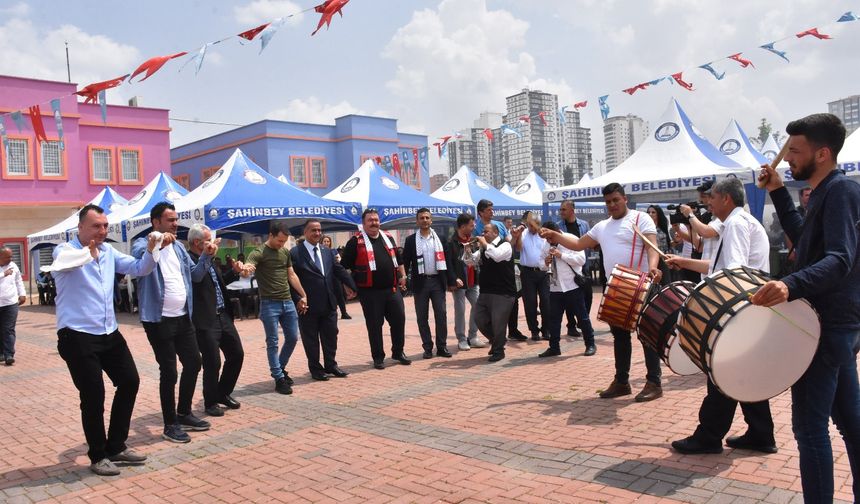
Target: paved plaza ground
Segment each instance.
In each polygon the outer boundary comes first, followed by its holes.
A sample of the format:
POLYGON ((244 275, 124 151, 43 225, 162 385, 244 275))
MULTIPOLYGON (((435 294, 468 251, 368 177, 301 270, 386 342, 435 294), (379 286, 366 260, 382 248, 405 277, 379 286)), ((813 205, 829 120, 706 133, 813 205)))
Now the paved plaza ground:
MULTIPOLYGON (((721 455, 683 456, 669 450, 670 441, 692 434, 705 388, 704 376, 680 377, 664 369, 664 398, 650 403, 634 403, 632 396, 604 401, 596 396, 613 378, 612 339, 604 323, 596 322, 598 355, 584 358, 582 340, 563 337, 561 358, 537 359, 546 342, 509 342, 506 360, 488 364, 485 348, 457 353, 454 335, 448 336, 454 357, 423 360, 411 298, 407 298, 407 353, 415 360, 408 368, 387 359, 385 371, 372 369, 363 318, 356 302, 349 305, 353 319, 340 322, 338 362, 351 376, 324 382, 311 381, 300 343, 287 369, 296 382, 292 396, 276 395, 267 367, 262 325, 255 319, 236 321, 247 354, 235 396, 243 406, 211 420, 211 431, 192 434, 191 444, 179 445, 163 441, 158 395, 158 368, 137 317, 122 313, 118 318, 142 376, 128 445, 150 456, 145 466, 124 469, 120 477, 98 477, 88 470, 77 395, 63 360, 57 355, 53 308, 26 305, 19 315, 16 365, 0 368, 0 502, 300 502, 362 503, 367 502, 692 502, 801 502, 797 449, 791 433, 789 394, 771 400, 779 454, 762 456, 750 451, 726 449, 721 455)), ((837 498, 851 501, 850 470, 841 440, 833 429, 837 498)), ((645 368, 640 349, 635 352, 631 380, 635 393, 644 385, 645 368)), ((203 417, 199 379, 194 412, 203 417)), ((738 410, 732 433, 742 432, 745 426, 738 410)), ((592 320, 600 299, 596 295, 592 320)))

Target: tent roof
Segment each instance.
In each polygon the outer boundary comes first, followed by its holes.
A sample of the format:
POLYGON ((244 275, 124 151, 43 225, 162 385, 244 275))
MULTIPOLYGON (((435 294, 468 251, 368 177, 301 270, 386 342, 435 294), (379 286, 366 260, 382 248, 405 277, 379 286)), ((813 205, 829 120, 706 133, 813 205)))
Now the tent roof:
POLYGON ((657 128, 630 157, 610 172, 590 180, 587 184, 569 186, 546 192, 544 197, 548 201, 581 197, 600 197, 600 188, 615 181, 624 184, 628 194, 666 191, 697 187, 705 180, 720 176, 745 174, 751 181, 751 171, 727 157, 705 139, 686 114, 674 97, 657 123, 657 128))
POLYGON ((274 219, 287 221, 289 226, 300 225, 310 218, 345 223, 352 225, 358 223, 360 208, 356 205, 346 204, 324 200, 292 185, 281 181, 258 166, 240 150, 236 149, 224 165, 200 186, 177 202, 177 210, 180 214, 180 225, 187 227, 195 223, 204 223, 214 230, 231 229, 262 234, 268 231, 268 221, 274 219))
POLYGON ((107 239, 114 241, 123 241, 130 240, 151 226, 149 212, 157 203, 165 201, 175 203, 188 192, 185 188, 176 183, 171 177, 163 172, 159 172, 143 189, 130 199, 124 208, 108 216, 109 229, 107 239))
POLYGON ((445 184, 434 192, 432 196, 448 201, 454 202, 474 208, 481 199, 487 199, 493 202, 495 213, 499 215, 517 215, 527 210, 534 210, 535 205, 515 199, 494 188, 481 179, 464 164, 445 184))
POLYGON ((741 166, 753 169, 757 169, 763 164, 768 162, 767 158, 760 153, 750 142, 749 138, 739 125, 736 120, 732 119, 727 126, 718 144, 720 151, 741 166))
MULTIPOLYGON (((772 134, 770 134, 761 149, 762 155, 766 158, 767 162, 772 162, 784 144, 778 143, 772 134)), ((778 168, 783 168, 788 169, 789 167, 788 163, 783 160, 778 166, 778 168)))
POLYGON ((429 208, 436 220, 455 220, 459 214, 470 210, 466 205, 454 204, 423 193, 392 177, 376 165, 373 160, 368 159, 345 181, 323 197, 329 200, 360 204, 364 208, 373 208, 377 210, 382 224, 414 224, 416 211, 423 207, 429 208))
MULTIPOLYGON (((28 235, 28 245, 30 250, 43 247, 58 245, 67 241, 68 237, 67 232, 77 227, 79 219, 77 210, 74 213, 62 221, 44 230, 28 235)), ((86 204, 93 204, 97 205, 103 209, 107 215, 121 209, 127 204, 127 200, 110 187, 106 187, 91 200, 86 204)))
POLYGON ((532 170, 516 188, 510 191, 508 195, 514 198, 539 207, 542 203, 542 195, 544 190, 553 188, 554 186, 549 185, 536 171, 532 170))
POLYGON ((510 185, 507 182, 499 189, 503 194, 510 195, 513 190, 510 185))
POLYGON ((857 172, 856 164, 860 161, 860 129, 857 129, 850 135, 846 139, 842 149, 837 157, 841 165, 847 162, 851 162, 855 163, 855 168, 853 172, 849 172, 852 174, 857 172))

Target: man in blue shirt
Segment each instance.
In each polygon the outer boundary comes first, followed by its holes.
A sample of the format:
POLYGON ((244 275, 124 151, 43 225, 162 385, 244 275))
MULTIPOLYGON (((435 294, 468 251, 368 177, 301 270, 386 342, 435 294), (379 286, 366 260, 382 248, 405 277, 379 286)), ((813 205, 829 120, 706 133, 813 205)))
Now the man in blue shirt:
POLYGON ((509 232, 502 222, 493 219, 494 213, 492 201, 485 199, 481 199, 476 206, 478 216, 473 233, 474 236, 483 236, 483 232, 485 224, 494 223, 497 227, 501 238, 506 241, 510 241, 509 232))
MULTIPOLYGON (((564 200, 561 204, 559 212, 560 220, 556 223, 562 232, 566 232, 579 237, 585 236, 590 228, 586 221, 577 217, 575 209, 575 202, 572 200, 564 200)), ((584 288, 583 292, 586 309, 586 315, 590 313, 592 305, 593 291, 591 284, 591 266, 588 256, 591 249, 585 249, 586 261, 582 268, 583 273, 583 277, 589 280, 589 284, 584 288)), ((584 321, 576 320, 575 315, 572 309, 566 308, 567 321, 567 332, 568 336, 576 337, 580 335, 576 329, 577 324, 582 325, 584 321)))
POLYGON ((804 219, 795 206, 777 171, 766 165, 759 179, 765 182, 785 233, 796 246, 796 272, 761 287, 751 299, 752 304, 771 306, 801 298, 808 300, 819 314, 821 332, 817 350, 808 369, 792 388, 792 427, 798 446, 801 479, 805 502, 832 502, 834 494, 833 463, 828 420, 832 418, 844 441, 852 473, 854 501, 860 499, 860 393, 856 359, 860 343, 860 261, 857 254, 860 236, 860 185, 850 180, 837 167, 837 156, 844 143, 846 131, 840 119, 831 114, 814 114, 787 124, 789 149, 785 157, 794 180, 807 182, 812 189, 804 219))
POLYGON ((73 381, 80 394, 81 415, 92 471, 100 475, 117 475, 121 472, 113 462, 143 463, 145 458, 126 447, 130 422, 139 385, 139 376, 132 356, 117 324, 114 311, 114 292, 115 274, 146 275, 156 267, 152 254, 157 241, 151 235, 140 259, 123 254, 103 242, 107 235, 108 223, 103 209, 95 205, 87 205, 79 211, 78 238, 55 248, 53 255, 55 260, 53 274, 57 290, 56 303, 59 354, 67 364, 73 381), (109 377, 116 388, 111 408, 110 426, 106 435, 104 421, 104 402, 105 396, 103 372, 109 377))
MULTIPOLYGON (((173 240, 161 249, 157 268, 149 274, 139 278, 138 287, 140 319, 159 365, 159 392, 164 424, 163 439, 178 443, 186 443, 191 440, 185 430, 204 431, 210 428, 209 422, 200 419, 191 413, 192 399, 201 365, 201 356, 192 322, 193 308, 192 282, 198 282, 208 273, 212 257, 217 251, 217 244, 208 243, 196 264, 191 258, 182 244, 173 240), (179 384, 178 402, 175 393, 177 378, 177 356, 183 366, 179 384)), ((172 203, 160 202, 151 209, 150 214, 153 230, 169 237, 175 237, 179 219, 172 203)), ((132 244, 132 256, 139 258, 145 254, 146 238, 138 238, 132 244)))

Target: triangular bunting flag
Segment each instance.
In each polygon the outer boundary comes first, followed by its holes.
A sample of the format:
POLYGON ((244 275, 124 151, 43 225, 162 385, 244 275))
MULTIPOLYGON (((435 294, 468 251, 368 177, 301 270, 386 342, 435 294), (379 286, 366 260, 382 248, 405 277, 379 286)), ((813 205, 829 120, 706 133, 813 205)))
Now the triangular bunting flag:
POLYGON ((823 40, 833 38, 829 35, 825 34, 820 34, 817 28, 811 28, 813 29, 806 30, 795 35, 798 38, 802 38, 806 36, 812 36, 818 39, 823 40))
POLYGON ((760 47, 780 57, 786 61, 786 62, 790 62, 785 51, 780 51, 774 48, 774 42, 773 42, 760 46, 760 47))
POLYGON ((738 53, 728 57, 728 58, 737 62, 744 68, 745 68, 751 65, 754 69, 755 67, 751 61, 742 57, 741 54, 743 53, 738 53))
POLYGON ((85 97, 84 103, 96 103, 99 92, 108 89, 118 86, 130 75, 127 74, 120 77, 105 81, 90 84, 74 94, 85 97))
POLYGON ((605 121, 609 116, 610 112, 610 108, 608 105, 607 100, 609 95, 605 95, 598 98, 599 102, 599 106, 603 120, 605 121))
POLYGON ((706 70, 710 73, 718 80, 722 80, 725 76, 725 72, 719 73, 711 66, 711 62, 703 65, 702 64, 699 68, 706 70))
POLYGON ((128 82, 130 82, 138 75, 145 72, 145 76, 137 82, 143 82, 162 68, 167 61, 186 55, 188 52, 182 52, 170 55, 160 56, 153 57, 147 60, 138 67, 131 75, 128 82))
POLYGON ((58 132, 59 146, 61 150, 64 150, 64 137, 63 128, 62 117, 60 109, 60 99, 54 99, 50 101, 51 105, 52 111, 54 117, 57 131, 58 132))
POLYGON ((29 114, 31 122, 36 138, 37 142, 46 142, 47 138, 42 120, 41 113, 39 104, 29 107, 29 114))
POLYGON ((335 13, 340 14, 343 18, 342 9, 350 0, 325 0, 324 4, 317 5, 314 10, 321 15, 317 28, 312 32, 312 36, 316 34, 321 28, 324 23, 328 30, 328 28, 335 13))
POLYGON ((693 91, 693 85, 683 80, 683 72, 679 72, 671 76, 674 81, 675 82, 684 88, 689 91, 693 91))

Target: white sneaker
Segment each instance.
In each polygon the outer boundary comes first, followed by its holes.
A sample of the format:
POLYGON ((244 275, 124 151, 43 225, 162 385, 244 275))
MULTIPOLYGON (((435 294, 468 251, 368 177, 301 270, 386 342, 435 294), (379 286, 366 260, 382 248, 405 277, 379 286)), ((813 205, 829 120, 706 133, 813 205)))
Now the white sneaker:
POLYGON ((461 351, 467 351, 471 349, 470 344, 466 341, 459 341, 458 344, 458 349, 461 351))
POLYGON ((94 473, 101 476, 116 476, 121 473, 120 469, 111 461, 107 457, 97 462, 90 465, 90 470, 94 473))
POLYGON ((469 345, 474 348, 483 348, 487 346, 488 345, 480 340, 480 339, 476 338, 469 341, 469 345))

